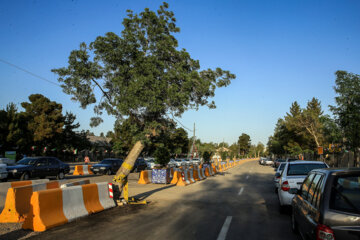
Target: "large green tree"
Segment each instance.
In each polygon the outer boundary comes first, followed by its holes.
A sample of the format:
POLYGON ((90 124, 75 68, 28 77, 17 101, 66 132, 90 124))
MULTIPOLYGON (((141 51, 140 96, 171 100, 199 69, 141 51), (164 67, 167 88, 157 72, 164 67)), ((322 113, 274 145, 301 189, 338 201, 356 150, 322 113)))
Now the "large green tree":
POLYGON ((248 154, 250 150, 251 144, 251 140, 249 135, 245 133, 241 133, 243 134, 239 137, 238 142, 239 147, 240 151, 240 154, 243 155, 248 154))
POLYGON ((147 8, 142 13, 136 14, 129 10, 127 16, 123 21, 123 29, 120 36, 112 32, 98 37, 88 45, 84 43, 80 43, 80 48, 71 52, 69 57, 68 66, 51 70, 59 76, 64 92, 70 95, 84 108, 95 103, 94 111, 98 116, 92 118, 92 125, 100 124, 101 120, 100 115, 105 111, 109 114, 114 115, 120 121, 130 118, 132 124, 139 126, 140 131, 136 137, 137 141, 116 176, 115 180, 121 183, 128 174, 136 159, 145 146, 150 136, 157 135, 159 130, 165 128, 172 119, 173 115, 179 117, 188 109, 197 109, 201 106, 215 107, 215 103, 207 100, 215 95, 215 88, 227 86, 235 76, 228 71, 224 71, 220 68, 201 70, 199 61, 191 58, 189 53, 184 49, 180 49, 174 34, 179 32, 173 12, 168 10, 168 4, 164 3, 155 13, 147 8), (95 86, 101 91, 100 97, 96 95, 95 86))
POLYGON ((360 146, 360 77, 358 74, 350 73, 343 71, 337 71, 335 85, 334 89, 337 95, 335 98, 336 106, 330 106, 331 111, 335 114, 336 120, 340 127, 345 137, 345 143, 354 153, 354 166, 357 166, 358 150, 360 146))

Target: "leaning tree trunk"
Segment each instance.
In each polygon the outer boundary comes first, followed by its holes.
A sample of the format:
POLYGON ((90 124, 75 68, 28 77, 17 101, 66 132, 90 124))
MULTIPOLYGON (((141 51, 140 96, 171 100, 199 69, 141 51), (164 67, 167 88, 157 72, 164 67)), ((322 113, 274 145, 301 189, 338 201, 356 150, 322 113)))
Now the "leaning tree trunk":
POLYGON ((136 160, 144 148, 145 146, 141 141, 137 141, 133 147, 118 171, 117 172, 115 177, 114 178, 115 183, 119 188, 120 193, 123 187, 126 182, 126 177, 127 177, 134 166, 136 160))

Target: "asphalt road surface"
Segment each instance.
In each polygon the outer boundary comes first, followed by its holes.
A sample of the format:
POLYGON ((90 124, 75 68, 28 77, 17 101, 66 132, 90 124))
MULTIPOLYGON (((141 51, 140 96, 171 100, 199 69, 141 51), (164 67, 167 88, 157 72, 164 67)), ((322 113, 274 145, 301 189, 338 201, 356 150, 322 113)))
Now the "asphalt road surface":
POLYGON ((222 174, 185 187, 177 187, 170 185, 138 185, 135 180, 130 181, 130 195, 135 195, 151 202, 147 206, 136 205, 121 206, 96 214, 82 218, 78 220, 33 236, 29 239, 95 239, 99 240, 128 239, 212 239, 216 240, 233 239, 254 239, 259 240, 263 239, 290 240, 300 238, 291 232, 290 213, 280 215, 277 196, 274 192, 273 178, 274 172, 273 168, 259 165, 256 160, 233 168, 222 174))

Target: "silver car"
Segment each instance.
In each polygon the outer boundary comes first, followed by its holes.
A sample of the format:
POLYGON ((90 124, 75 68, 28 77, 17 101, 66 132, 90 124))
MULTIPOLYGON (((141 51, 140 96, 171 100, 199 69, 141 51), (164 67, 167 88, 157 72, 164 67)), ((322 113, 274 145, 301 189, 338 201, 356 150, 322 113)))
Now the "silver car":
POLYGON ((282 173, 279 183, 278 194, 280 205, 280 211, 283 211, 284 206, 290 206, 293 198, 300 188, 304 180, 309 172, 314 169, 328 168, 328 165, 323 162, 317 161, 305 161, 301 160, 299 161, 287 162, 282 173))

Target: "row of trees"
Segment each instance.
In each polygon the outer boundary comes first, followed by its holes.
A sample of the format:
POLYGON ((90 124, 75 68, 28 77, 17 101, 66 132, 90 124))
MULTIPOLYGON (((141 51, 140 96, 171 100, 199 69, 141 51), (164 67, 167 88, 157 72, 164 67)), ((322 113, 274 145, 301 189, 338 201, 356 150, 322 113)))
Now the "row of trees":
MULTIPOLYGON (((0 110, 0 141, 2 151, 11 150, 16 150, 23 154, 54 154, 54 151, 66 151, 71 152, 76 149, 81 150, 92 148, 89 141, 86 136, 95 136, 90 130, 80 132, 75 130, 80 127, 80 123, 75 123, 76 117, 74 114, 67 112, 64 116, 62 113, 62 105, 51 100, 40 94, 34 94, 29 96, 29 102, 20 103, 25 111, 19 111, 14 103, 9 103, 5 109, 0 110)), ((161 130, 159 134, 152 136, 151 141, 144 149, 142 155, 147 156, 151 156, 156 155, 156 150, 165 151, 172 157, 184 157, 188 152, 193 140, 183 128, 176 128, 175 123, 171 123, 161 130)), ((203 142, 199 139, 196 140, 195 145, 200 155, 212 155, 220 149, 225 148, 230 151, 220 151, 223 158, 230 157, 250 155, 254 156, 264 152, 264 146, 260 143, 256 146, 251 144, 250 136, 244 133, 239 138, 238 142, 231 145, 225 142, 219 143, 208 142, 203 142)), ((107 150, 117 153, 116 154, 124 157, 130 150, 136 140, 135 136, 142 131, 131 123, 131 118, 119 123, 117 121, 114 127, 114 131, 107 132, 106 137, 111 138, 111 148, 107 150)), ((105 137, 103 133, 99 136, 105 137)))
POLYGON ((19 111, 14 103, 9 103, 6 108, 0 110, 0 146, 1 152, 9 150, 15 150, 23 154, 37 154, 64 150, 69 151, 79 148, 82 149, 89 147, 90 144, 86 137, 85 131, 79 132, 75 130, 80 127, 79 123, 75 123, 76 116, 68 111, 64 116, 62 113, 62 105, 53 101, 40 94, 34 94, 29 96, 29 102, 20 103, 24 111, 19 111))
POLYGON ((273 135, 269 137, 268 146, 269 152, 278 155, 298 155, 304 153, 316 153, 318 147, 323 147, 326 152, 341 151, 353 151, 355 155, 354 165, 357 165, 357 160, 358 150, 360 146, 360 79, 359 75, 342 71, 336 71, 336 80, 334 89, 337 95, 335 98, 336 105, 328 107, 333 114, 333 118, 323 112, 320 101, 316 98, 310 100, 305 108, 302 108, 296 101, 292 103, 289 111, 284 117, 279 119, 276 125, 275 130, 273 135), (334 145, 338 148, 334 150, 334 145))

